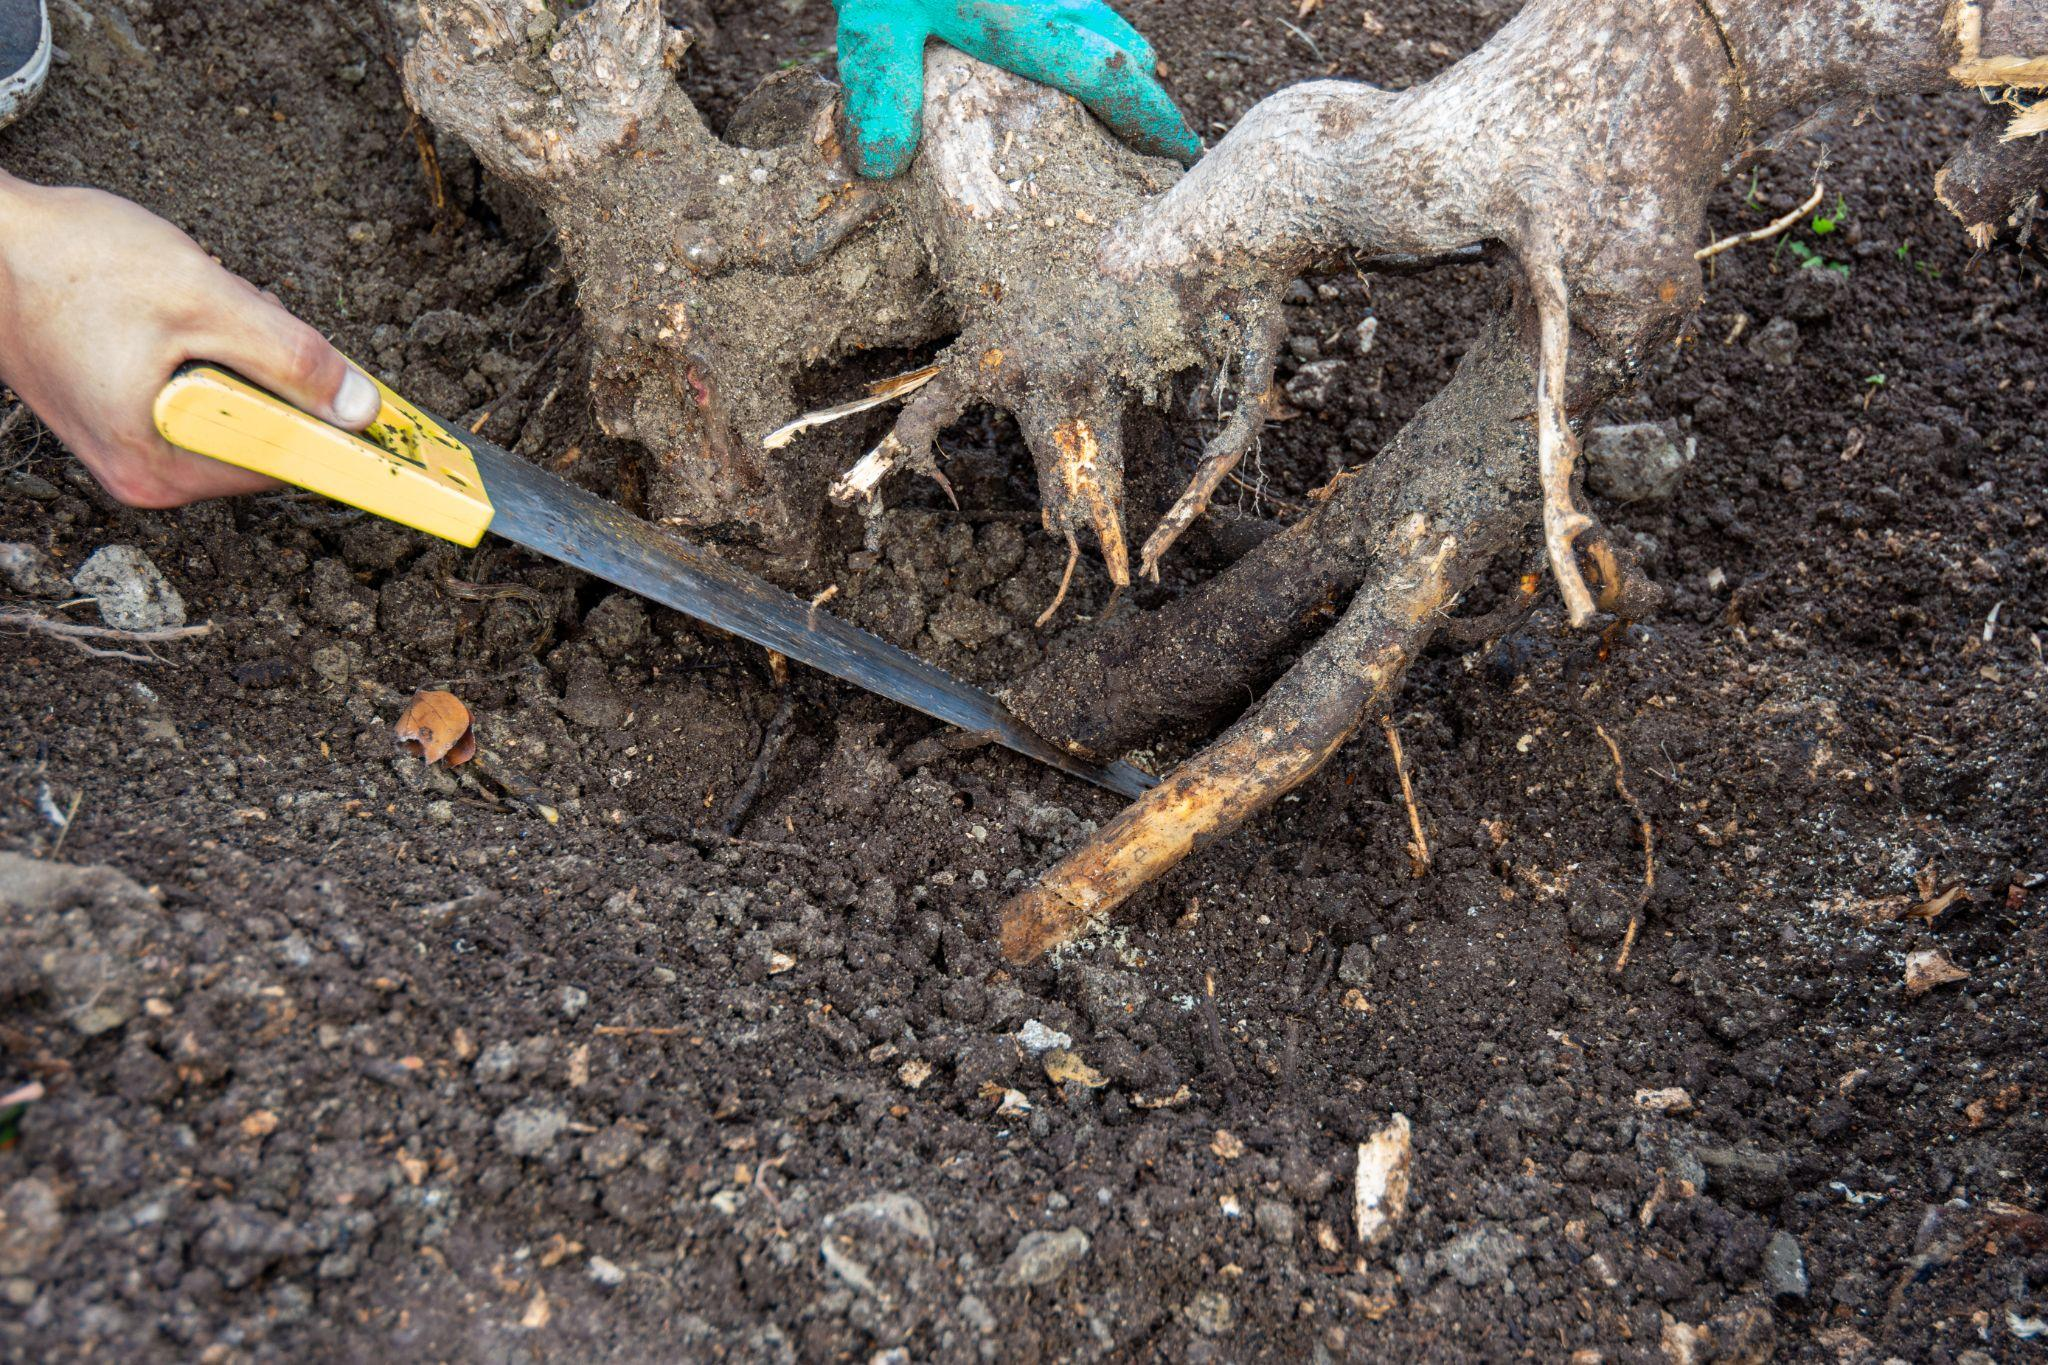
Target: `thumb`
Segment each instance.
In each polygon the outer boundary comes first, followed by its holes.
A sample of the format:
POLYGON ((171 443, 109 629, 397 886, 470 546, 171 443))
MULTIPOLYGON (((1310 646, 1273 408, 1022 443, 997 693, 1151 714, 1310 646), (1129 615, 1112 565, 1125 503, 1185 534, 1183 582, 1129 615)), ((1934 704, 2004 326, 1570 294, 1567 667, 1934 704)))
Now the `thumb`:
POLYGON ((193 350, 193 358, 218 361, 312 415, 349 430, 360 430, 374 421, 382 405, 381 395, 370 379, 346 360, 318 331, 295 317, 280 304, 230 276, 228 297, 193 350))
POLYGON ((845 114, 853 145, 851 151, 855 171, 866 178, 890 178, 905 171, 915 156, 920 136, 924 90, 924 51, 929 32, 919 23, 848 6, 838 26, 838 63, 845 90, 845 114))

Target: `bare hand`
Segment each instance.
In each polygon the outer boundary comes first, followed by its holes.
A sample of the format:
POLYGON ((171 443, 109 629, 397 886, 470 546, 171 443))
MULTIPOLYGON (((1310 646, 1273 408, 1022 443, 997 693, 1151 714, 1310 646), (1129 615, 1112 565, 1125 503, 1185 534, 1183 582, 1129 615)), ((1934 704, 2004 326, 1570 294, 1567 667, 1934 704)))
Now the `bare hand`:
POLYGON ((323 337, 268 296, 221 267, 184 233, 134 204, 97 190, 35 187, 0 173, 0 379, 13 389, 118 500, 135 507, 167 507, 277 486, 265 477, 171 447, 156 433, 151 412, 156 395, 177 366, 191 359, 219 362, 325 420, 354 430, 367 426, 379 410, 378 392, 323 337))

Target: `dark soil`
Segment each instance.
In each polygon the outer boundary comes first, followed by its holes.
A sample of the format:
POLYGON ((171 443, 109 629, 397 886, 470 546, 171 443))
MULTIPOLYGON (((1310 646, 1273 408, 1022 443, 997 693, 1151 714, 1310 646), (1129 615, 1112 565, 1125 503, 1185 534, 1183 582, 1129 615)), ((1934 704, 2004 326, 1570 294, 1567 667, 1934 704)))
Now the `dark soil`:
MULTIPOLYGON (((899 763, 927 723, 797 669, 787 739, 734 840, 719 833, 782 699, 759 653, 503 547, 465 553, 292 496, 141 515, 113 507, 31 422, 5 437, 0 537, 43 545, 65 571, 108 542, 142 546, 217 632, 143 667, 13 633, 1 639, 0 1077, 49 1087, 0 1161, 0 1341, 13 1359, 973 1359, 1163 1358, 2022 1359, 2048 1313, 2044 1028, 2048 941, 2048 548, 2040 387, 2048 362, 2040 269, 1969 253, 1928 186, 1978 110, 1959 99, 1895 104, 1834 137, 1827 180, 1846 200, 1839 232, 1793 239, 1846 269, 1801 269, 1789 244, 1723 256, 1695 340, 1660 361, 1621 420, 1684 422, 1700 455, 1675 501, 1600 509, 1639 539, 1671 608, 1605 653, 1545 616, 1493 649, 1426 659, 1398 717, 1436 860, 1411 878, 1398 785, 1375 728, 1271 816, 1192 861, 1055 964, 1006 971, 992 947, 995 905, 1115 810, 1112 799, 998 751, 899 763), (1349 1212, 1356 1144, 1399 1111, 1414 1123, 1411 1210, 1380 1249, 1356 1247, 1349 1212), (398 755, 391 722, 423 685, 449 686, 474 707, 493 780, 398 755), (1642 884, 1641 846, 1597 726, 1613 737, 1656 834, 1656 885, 1625 968, 1616 959, 1642 884), (1055 1084, 1015 1037, 1029 1020, 1065 1033, 1105 1085, 1055 1084), (1938 947, 1970 976, 1914 997, 1902 987, 1907 954, 1938 947), (1683 1087, 1690 1112, 1653 1112, 1638 1091, 1683 1087), (1903 913, 1954 885, 1967 893, 1929 922, 1903 913)), ((457 224, 438 224, 375 19, 361 0, 292 7, 121 0, 138 41, 58 0, 65 64, 44 107, 0 140, 10 170, 115 188, 175 220, 414 396, 630 500, 634 465, 588 423, 572 307, 534 222, 444 147, 457 224)), ((959 432, 966 518, 909 506, 844 562, 847 614, 985 680, 1029 667, 1059 552, 1040 532, 1010 426, 959 432)), ((1328 401, 1271 433, 1244 507, 1272 517, 1379 443, 1445 378, 1491 296, 1480 270, 1420 281, 1312 280, 1301 294, 1298 359, 1344 357, 1328 401)), ((1284 82, 1328 72, 1412 82, 1479 42, 1512 4, 1244 4, 1130 4, 1205 130, 1284 82)), ((718 33, 683 74, 716 116, 762 73, 829 47, 827 4, 713 4, 718 33)), ((1719 200, 1717 229, 1751 227, 1802 198, 1818 147, 1797 142, 1719 200)))

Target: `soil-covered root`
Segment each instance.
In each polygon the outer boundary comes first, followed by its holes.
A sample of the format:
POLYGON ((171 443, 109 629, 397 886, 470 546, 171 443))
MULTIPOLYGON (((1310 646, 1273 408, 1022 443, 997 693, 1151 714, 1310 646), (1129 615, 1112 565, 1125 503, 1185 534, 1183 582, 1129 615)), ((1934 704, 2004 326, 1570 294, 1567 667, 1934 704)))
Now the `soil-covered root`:
MULTIPOLYGON (((1572 625, 1587 626, 1605 605, 1633 608, 1650 596, 1575 499, 1573 415, 1602 400, 1672 336, 1701 295, 1697 250, 1708 190, 1770 120, 1813 101, 1941 87, 1960 79, 1957 17, 1910 4, 1848 5, 1835 0, 1724 0, 1707 7, 1690 0, 1534 0, 1486 46, 1428 84, 1398 96, 1319 81, 1265 100, 1186 179, 1104 243, 1108 268, 1136 279, 1160 272, 1255 274, 1332 249, 1424 259, 1484 242, 1501 243, 1520 265, 1519 327, 1494 330, 1487 358, 1459 375, 1483 399, 1417 418, 1444 424, 1438 453, 1458 451, 1492 484, 1485 443, 1533 415, 1543 543, 1572 625), (1511 407, 1486 386, 1516 371, 1535 378, 1511 407), (1581 552, 1598 567, 1599 600, 1586 580, 1581 552)), ((1254 712, 1011 904, 1005 915, 1005 949, 1027 957, 1079 930, 1218 831, 1235 827, 1311 774, 1359 720, 1353 704, 1391 686, 1401 669, 1372 671, 1363 691, 1345 674, 1383 601, 1408 571, 1398 555, 1371 567, 1338 628, 1304 656, 1254 712)), ((1137 726, 1187 704, 1187 688, 1105 717, 1100 699, 1190 676, 1190 659, 1217 665, 1195 688, 1249 684, 1300 628, 1294 608, 1343 593, 1357 571, 1344 539, 1394 512, 1443 528, 1456 482, 1406 483, 1424 471, 1412 466, 1370 485, 1383 506, 1331 506, 1254 552, 1192 604, 1082 646, 1083 679, 1059 679, 1060 659, 1016 690, 1018 710, 1054 735, 1102 753, 1138 737, 1137 726), (1267 577, 1272 565, 1293 559, 1306 573, 1290 586, 1267 577), (1247 608, 1205 619, 1197 613, 1235 597, 1247 608), (1339 551, 1320 564, 1301 551, 1327 542, 1339 551)), ((2039 28, 2038 7, 2001 1, 2006 37, 2039 28)), ((1203 481, 1230 456, 1211 451, 1183 504, 1200 506, 1203 481)), ((2032 172, 2006 155, 1970 184, 2032 172)), ((1389 658, 1401 660, 1429 633, 1425 623, 1389 658)))
POLYGON ((1227 834, 1316 772, 1373 709, 1385 704, 1452 595, 1456 538, 1434 532, 1426 516, 1411 514, 1384 549, 1382 573, 1263 702, 1203 753, 1184 764, 1003 910, 1000 942, 1007 957, 1024 962, 1075 936, 1207 841, 1227 834))

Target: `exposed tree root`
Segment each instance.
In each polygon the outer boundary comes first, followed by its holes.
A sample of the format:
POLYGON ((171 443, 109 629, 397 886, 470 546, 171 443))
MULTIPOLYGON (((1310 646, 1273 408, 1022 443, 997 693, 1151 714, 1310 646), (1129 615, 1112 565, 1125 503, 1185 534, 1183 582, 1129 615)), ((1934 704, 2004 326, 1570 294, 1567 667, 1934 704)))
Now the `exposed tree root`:
POLYGON ((1614 784, 1617 792, 1636 819, 1644 852, 1643 885, 1631 914, 1613 970, 1618 973, 1624 970, 1629 960, 1640 929, 1642 915, 1655 888, 1655 843, 1653 827, 1641 804, 1627 785, 1625 766, 1618 745, 1602 725, 1595 724, 1595 732, 1608 749, 1614 768, 1614 784))
POLYGON ((1317 771, 1374 708, 1385 704, 1451 596, 1457 542, 1416 513, 1407 518, 1385 548, 1382 573, 1271 693, 1212 746, 1185 763, 1004 909, 1001 948, 1011 960, 1026 961, 1072 938, 1202 844, 1230 832, 1317 771))
MULTIPOLYGON (((560 20, 531 0, 423 0, 422 36, 405 69, 417 105, 547 206, 582 294, 601 420, 655 451, 658 513, 763 541, 800 566, 825 497, 868 502, 904 467, 937 478, 936 436, 971 405, 1014 411, 1037 465, 1044 526, 1073 545, 1091 535, 1115 586, 1128 584, 1124 421, 1200 368, 1236 373, 1236 405, 1139 551, 1139 572, 1152 578, 1257 438, 1280 341, 1285 283, 1320 259, 1404 272, 1491 254, 1513 260, 1513 293, 1444 389, 1375 459, 1324 489, 1318 507, 1204 587, 1152 615, 1128 614, 1065 646, 1013 691, 1021 715, 1073 746, 1108 756, 1168 725, 1203 726, 1242 704, 1335 613, 1339 618, 1245 717, 1008 907, 1004 948, 1018 958, 1043 951, 1308 777, 1390 693, 1465 586, 1534 523, 1572 624, 1638 611, 1653 596, 1576 500, 1573 423, 1631 380, 1699 303, 1707 195, 1799 108, 1956 87, 2048 86, 2048 3, 2005 0, 1532 0, 1484 46, 1424 85, 1396 93, 1332 80, 1290 87, 1261 102, 1187 174, 1119 147, 1073 102, 934 45, 928 54, 924 149, 909 176, 881 185, 853 179, 840 146, 830 87, 800 71, 769 82, 714 139, 666 72, 688 40, 662 24, 658 0, 598 0, 560 20), (866 458, 849 463, 819 434, 787 439, 795 377, 806 367, 869 348, 938 346, 937 369, 866 458)), ((2048 142, 2003 112, 1942 177, 1942 192, 1981 243, 2030 231, 2048 142)))
POLYGON ((60 639, 89 656, 149 664, 165 662, 160 656, 115 648, 101 648, 90 641, 115 641, 144 645, 208 636, 215 630, 211 622, 198 625, 139 629, 124 629, 63 621, 36 612, 0 611, 0 627, 18 628, 60 639))

